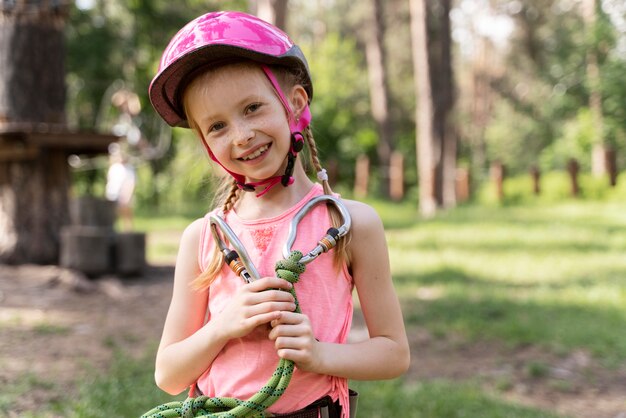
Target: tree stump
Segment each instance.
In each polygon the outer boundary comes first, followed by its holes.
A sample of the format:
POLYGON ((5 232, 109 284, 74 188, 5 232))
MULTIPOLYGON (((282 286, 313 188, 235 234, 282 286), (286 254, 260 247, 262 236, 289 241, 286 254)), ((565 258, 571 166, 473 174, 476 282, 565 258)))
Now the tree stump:
POLYGON ((468 169, 463 167, 457 167, 456 172, 456 199, 458 203, 462 203, 468 201, 470 197, 470 174, 468 169))
POLYGON ((99 276, 111 272, 112 261, 112 253, 114 241, 114 236, 112 231, 106 228, 93 226, 77 225, 72 225, 63 228, 61 232, 61 239, 63 243, 61 247, 60 266, 79 271, 90 277, 99 276))
POLYGON ((390 187, 389 185, 390 195, 391 199, 395 201, 401 201, 404 197, 404 155, 400 152, 394 151, 391 156, 390 162, 389 177, 390 187))
POLYGON ((505 174, 505 168, 503 164, 499 161, 495 161, 491 167, 491 172, 490 172, 492 180, 495 184, 496 192, 496 196, 501 203, 504 199, 504 191, 503 186, 505 174))
POLYGON ((115 271, 119 274, 124 276, 141 275, 145 269, 146 263, 146 234, 137 232, 125 232, 116 234, 115 239, 114 261, 115 271))
POLYGON ((578 175, 580 166, 577 160, 573 158, 568 160, 567 166, 567 170, 569 175, 570 181, 570 192, 573 197, 577 197, 580 191, 578 181, 578 175))
POLYGON ((359 198, 363 198, 367 196, 369 184, 369 158, 365 155, 360 155, 357 159, 356 164, 355 177, 354 192, 355 196, 359 198))
POLYGON ((541 173, 538 167, 536 166, 532 166, 529 171, 531 177, 532 183, 533 194, 539 196, 541 191, 540 184, 541 173))

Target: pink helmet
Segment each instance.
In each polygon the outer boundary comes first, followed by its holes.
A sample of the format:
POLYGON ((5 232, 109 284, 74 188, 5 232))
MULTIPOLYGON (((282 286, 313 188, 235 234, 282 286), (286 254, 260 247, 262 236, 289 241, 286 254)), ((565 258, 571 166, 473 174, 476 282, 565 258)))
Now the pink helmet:
POLYGON ((264 65, 278 65, 302 70, 306 78, 303 86, 311 99, 313 94, 311 80, 307 62, 300 48, 292 42, 284 32, 272 25, 256 17, 240 12, 225 11, 208 13, 193 20, 180 30, 172 39, 162 55, 157 75, 153 79, 149 88, 149 94, 153 107, 170 126, 188 126, 181 100, 182 90, 199 70, 211 65, 239 58, 249 59, 264 65))

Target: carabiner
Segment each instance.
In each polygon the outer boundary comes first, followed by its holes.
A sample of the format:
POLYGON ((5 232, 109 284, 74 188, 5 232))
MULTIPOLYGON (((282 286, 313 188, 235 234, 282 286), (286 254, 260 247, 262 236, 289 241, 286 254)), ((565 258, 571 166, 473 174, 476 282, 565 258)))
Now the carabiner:
POLYGON ((260 274, 251 260, 245 248, 237 236, 228 225, 223 218, 216 214, 211 214, 209 218, 210 225, 213 236, 220 250, 224 255, 227 263, 231 269, 247 283, 260 279, 260 274), (217 231, 218 227, 228 240, 235 250, 231 250, 219 235, 217 231))
POLYGON ((299 261, 305 265, 312 261, 320 255, 330 250, 337 244, 338 240, 347 234, 351 227, 351 217, 345 205, 338 199, 330 195, 321 195, 312 199, 303 206, 297 213, 291 221, 287 240, 284 245, 283 250, 283 257, 288 258, 291 252, 291 247, 295 241, 297 233, 297 225, 306 214, 315 206, 320 203, 332 203, 338 210, 343 219, 343 224, 337 228, 329 228, 326 234, 318 243, 316 247, 303 256, 299 261))

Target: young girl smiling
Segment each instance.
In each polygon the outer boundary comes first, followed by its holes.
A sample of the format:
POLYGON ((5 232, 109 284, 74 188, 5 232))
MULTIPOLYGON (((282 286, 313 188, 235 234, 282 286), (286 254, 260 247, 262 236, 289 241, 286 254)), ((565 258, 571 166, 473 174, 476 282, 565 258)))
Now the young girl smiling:
MULTIPOLYGON (((388 252, 381 220, 372 208, 356 201, 342 200, 352 219, 351 232, 334 248, 311 263, 295 285, 276 277, 273 263, 282 258, 281 249, 287 238, 291 219, 314 197, 333 194, 318 157, 310 125, 311 115, 308 107, 314 93, 306 60, 300 49, 279 29, 252 16, 237 12, 216 12, 198 17, 176 34, 164 52, 159 71, 150 87, 150 98, 156 110, 170 125, 192 127, 213 161, 226 173, 219 207, 189 225, 182 236, 176 267, 173 293, 157 355, 155 377, 159 387, 174 395, 189 387, 206 396, 248 399, 267 382, 280 359, 292 360, 296 367, 290 383, 280 398, 267 409, 269 413, 291 417, 319 416, 350 417, 347 379, 370 380, 395 378, 405 372, 409 364, 409 350, 399 303, 391 279, 388 252), (225 220, 248 251, 262 278, 246 283, 227 267, 211 232, 210 216, 217 214, 225 220), (353 313, 352 292, 355 287, 370 337, 356 342, 347 342, 353 313), (319 183, 308 177, 300 150, 307 150, 319 183), (297 293, 298 313, 292 289, 297 293)), ((338 212, 329 205, 317 205, 301 219, 293 249, 311 249, 329 228, 340 223, 338 212)))

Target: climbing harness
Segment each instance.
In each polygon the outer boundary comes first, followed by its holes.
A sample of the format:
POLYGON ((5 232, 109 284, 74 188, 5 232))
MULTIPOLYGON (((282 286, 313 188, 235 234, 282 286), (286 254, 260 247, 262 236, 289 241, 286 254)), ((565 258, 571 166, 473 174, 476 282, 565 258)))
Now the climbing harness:
MULTIPOLYGON (((283 247, 283 260, 276 261, 275 270, 278 277, 295 284, 306 269, 306 265, 322 254, 335 247, 339 239, 349 232, 351 225, 351 217, 345 205, 338 199, 329 195, 322 195, 312 199, 296 213, 290 224, 288 238, 283 247), (330 228, 314 248, 305 255, 299 251, 290 249, 296 239, 298 223, 313 207, 323 202, 333 204, 338 210, 342 218, 343 224, 337 228, 330 228)), ((247 401, 234 398, 198 396, 194 398, 191 393, 184 402, 176 401, 160 405, 143 414, 140 418, 210 418, 214 417, 241 418, 263 418, 269 416, 265 411, 279 399, 287 388, 292 377, 294 369, 293 361, 281 358, 274 372, 266 384, 247 401)), ((258 271, 252 262, 245 248, 235 233, 219 215, 210 215, 209 220, 213 235, 220 250, 224 255, 226 264, 247 283, 261 278, 258 271), (230 249, 217 231, 220 230, 234 250, 230 249)), ((288 291, 293 295, 296 306, 294 312, 301 313, 300 306, 295 291, 295 285, 288 291)))

